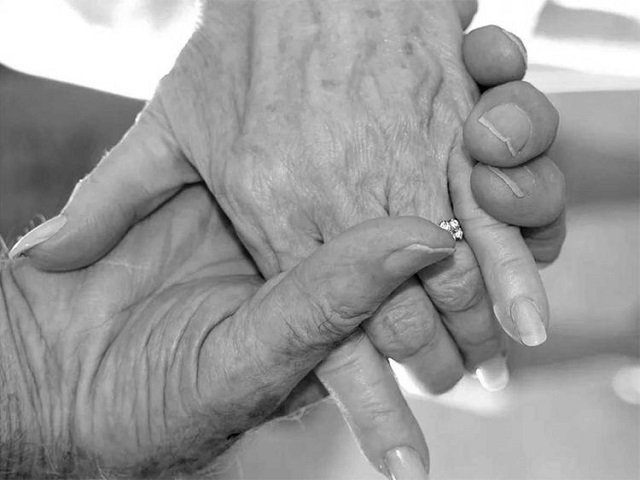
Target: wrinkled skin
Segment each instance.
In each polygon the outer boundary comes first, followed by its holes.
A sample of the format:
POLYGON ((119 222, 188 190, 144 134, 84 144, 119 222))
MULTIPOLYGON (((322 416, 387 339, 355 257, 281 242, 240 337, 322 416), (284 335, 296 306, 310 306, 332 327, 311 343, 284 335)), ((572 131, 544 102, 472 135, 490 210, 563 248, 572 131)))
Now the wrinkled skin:
MULTIPOLYGON (((256 22, 245 24, 240 17, 233 30, 239 39, 229 52, 227 38, 214 29, 201 29, 184 52, 174 71, 159 88, 158 117, 166 118, 181 147, 214 194, 265 277, 269 278, 289 269, 335 235, 364 220, 389 215, 418 215, 436 222, 453 216, 449 198, 447 171, 452 154, 465 161, 460 154, 462 126, 477 93, 460 61, 461 30, 453 9, 434 2, 298 2, 258 2, 252 11, 256 22), (217 53, 202 66, 205 51, 217 53)), ((429 391, 442 392, 452 387, 462 375, 463 361, 433 305, 458 312, 471 306, 469 315, 453 313, 453 323, 465 323, 463 337, 469 368, 495 355, 502 348, 477 265, 469 248, 459 247, 453 265, 429 281, 431 301, 416 279, 392 296, 368 326, 379 351, 406 362, 429 391)), ((229 13, 217 6, 207 14, 228 21, 229 13)))
MULTIPOLYGON (((453 216, 451 202, 464 225, 475 252, 465 242, 459 243, 453 256, 434 268, 423 270, 417 265, 421 283, 414 277, 385 300, 388 295, 375 296, 384 305, 359 311, 348 307, 365 292, 353 292, 349 283, 337 284, 349 295, 338 304, 338 315, 354 329, 360 321, 373 316, 363 327, 382 354, 402 361, 432 391, 447 391, 462 375, 463 362, 471 368, 500 351, 499 336, 474 253, 478 256, 474 243, 484 230, 497 229, 501 235, 475 242, 489 291, 500 291, 500 281, 507 277, 511 292, 492 296, 496 306, 508 309, 509 294, 533 291, 545 312, 546 300, 530 252, 514 263, 512 245, 525 250, 519 231, 487 215, 477 207, 470 190, 471 161, 462 150, 462 126, 477 93, 461 65, 459 20, 447 2, 259 2, 251 3, 211 3, 203 25, 181 55, 173 72, 162 82, 154 99, 126 138, 79 187, 65 211, 69 228, 47 245, 38 247, 28 254, 39 265, 64 270, 93 263, 118 242, 129 226, 153 211, 185 184, 203 180, 214 194, 257 265, 259 272, 277 283, 292 266, 351 226, 370 218, 408 214, 437 221, 453 216), (492 266, 501 254, 506 265, 534 283, 518 282, 492 266)), ((234 385, 228 393, 239 405, 246 405, 252 420, 246 422, 241 409, 229 417, 233 428, 208 417, 218 430, 205 440, 222 449, 228 434, 235 434, 256 423, 278 405, 323 356, 322 353, 305 357, 305 368, 297 368, 295 375, 271 382, 278 394, 266 388, 257 397, 234 385)), ((378 402, 380 392, 356 392, 373 406, 371 421, 407 426, 373 448, 360 444, 376 467, 385 448, 409 443, 415 446, 426 462, 426 447, 413 418, 394 384, 383 393, 396 389, 391 402, 378 402), (395 408, 404 408, 402 422, 394 422, 395 408)), ((349 369, 366 365, 357 349, 369 340, 357 333, 330 357, 334 360, 323 372, 340 373, 338 380, 349 387, 349 369)), ((130 455, 140 460, 147 452, 163 452, 162 435, 152 448, 137 439, 113 454, 111 439, 88 450, 98 452, 103 448, 109 464, 121 464, 130 455)), ((205 423, 193 411, 169 412, 168 419, 178 419, 178 435, 166 444, 172 446, 190 443, 178 440, 191 425, 205 423)), ((240 369, 251 379, 269 369, 242 356, 220 364, 223 373, 240 369)), ((315 325, 323 330, 323 355, 328 337, 332 347, 346 334, 332 323, 315 325)), ((219 331, 219 343, 240 346, 240 339, 251 342, 251 334, 239 329, 237 332, 219 331)), ((234 403, 215 396, 214 411, 234 403)), ((199 299, 182 297, 175 304, 183 308, 199 299)), ((526 162, 549 147, 545 143, 535 154, 529 149, 526 162)), ((364 385, 380 386, 364 377, 357 379, 364 385)), ((106 421, 96 412, 87 422, 106 421)), ((359 248, 372 249, 373 236, 359 248)), ((351 412, 362 412, 357 398, 351 412)), ((154 410, 143 405, 140 416, 154 410)), ((509 322, 502 323, 516 339, 509 322)), ((128 431, 130 424, 113 426, 128 431)), ((376 435, 361 435, 360 442, 376 435)), ((202 238, 198 228, 190 234, 202 238)), ((134 334, 125 340, 139 342, 134 334)), ((109 382, 101 383, 109 394, 109 382)), ((97 432, 110 432, 102 425, 97 432)))
POLYGON ((4 442, 13 433, 13 456, 3 458, 15 472, 30 477, 52 471, 64 477, 75 474, 85 478, 103 472, 141 476, 193 471, 206 465, 246 430, 263 422, 311 369, 328 354, 335 344, 350 335, 395 287, 419 269, 452 253, 453 242, 443 230, 420 219, 388 219, 368 223, 332 241, 288 274, 264 283, 216 203, 202 187, 188 188, 134 228, 116 248, 89 268, 67 273, 45 273, 33 268, 26 259, 3 265, 1 283, 6 316, 0 317, 3 334, 0 367, 12 366, 3 376, 2 398, 16 399, 8 429, 0 430, 4 442), (418 244, 430 247, 419 251, 403 248, 418 244), (24 465, 11 465, 18 458, 27 459, 24 465))
POLYGON ((213 191, 267 278, 288 269, 321 243, 363 219, 391 215, 420 215, 437 221, 450 211, 447 186, 447 164, 452 152, 461 146, 461 129, 477 93, 461 63, 459 24, 452 19, 442 22, 442 8, 417 6, 408 2, 293 2, 258 2, 253 15, 265 22, 252 25, 251 45, 221 52, 211 30, 201 30, 184 53, 185 60, 160 89, 161 104, 181 145, 213 191), (219 63, 204 68, 193 66, 205 58, 197 50, 219 51, 219 63), (237 80, 240 85, 230 97, 222 87, 237 80), (197 100, 215 98, 220 105, 198 105, 197 100), (194 103, 179 102, 182 98, 195 99, 194 103), (191 75, 194 70, 202 72, 198 78, 191 75), (208 131, 206 138, 194 132, 208 131), (200 93, 186 95, 189 88, 200 93))
MULTIPOLYGON (((208 2, 202 25, 180 55, 172 72, 162 81, 155 96, 128 135, 78 188, 63 213, 69 220, 61 234, 27 253, 43 269, 66 270, 88 265, 113 247, 131 225, 154 209, 186 184, 204 181, 217 198, 264 277, 269 278, 292 267, 338 233, 367 219, 390 215, 417 215, 435 222, 457 216, 463 224, 469 243, 459 242, 453 257, 436 268, 425 270, 395 293, 364 327, 379 352, 405 364, 427 390, 440 393, 452 387, 462 375, 464 366, 472 370, 501 352, 502 343, 493 312, 507 333, 521 341, 522 325, 537 334, 530 345, 544 342, 548 313, 547 300, 533 259, 540 247, 528 251, 518 228, 501 222, 494 212, 508 212, 516 198, 506 189, 493 189, 491 176, 477 175, 474 195, 494 209, 481 210, 471 192, 473 162, 462 147, 463 124, 477 93, 462 63, 460 19, 453 4, 442 0, 327 2, 297 0, 285 2, 208 2), (520 299, 535 309, 515 309, 520 299), (525 312, 526 326, 513 315, 525 312)), ((513 156, 502 158, 507 147, 478 122, 483 109, 474 108, 474 124, 465 129, 465 146, 481 152, 486 164, 496 154, 501 167, 523 168, 537 190, 562 174, 548 161, 547 176, 535 164, 554 138, 558 115, 543 95, 524 82, 513 82, 485 93, 478 106, 502 99, 529 115, 531 139, 513 156)), ((516 64, 514 78, 521 78, 524 68, 523 47, 496 28, 474 36, 474 44, 490 40, 501 66, 516 64)), ((526 227, 543 227, 533 235, 543 236, 546 225, 559 216, 563 203, 561 181, 553 183, 557 196, 533 195, 523 210, 534 213, 545 197, 558 199, 542 222, 528 221, 526 227)), ((552 259, 562 241, 556 241, 544 259, 552 259)), ((483 66, 472 58, 476 72, 483 66)))
POLYGON ((75 272, 55 274, 40 273, 23 260, 3 271, 3 290, 12 305, 11 326, 21 332, 16 342, 22 363, 34 375, 23 390, 25 407, 36 401, 34 412, 24 411, 25 420, 40 419, 42 438, 34 439, 26 427, 27 439, 37 444, 58 442, 62 452, 71 447, 79 454, 76 466, 52 455, 52 464, 61 471, 93 472, 93 459, 107 469, 113 468, 136 474, 162 472, 183 456, 195 462, 209 460, 227 445, 226 437, 253 425, 261 413, 252 405, 242 414, 247 401, 224 374, 238 352, 228 351, 231 346, 215 345, 218 336, 208 336, 209 330, 234 312, 260 286, 259 277, 215 205, 203 192, 189 191, 133 230, 116 250, 91 267, 75 272), (202 424, 213 425, 205 446, 196 439, 203 435, 202 424), (194 451, 179 451, 181 446, 193 443, 194 451), (209 363, 211 352, 219 347, 215 362, 209 363), (202 361, 209 366, 204 373, 197 368, 202 361), (206 447, 213 449, 205 454, 201 450, 206 447), (216 403, 210 403, 214 390, 216 403))
MULTIPOLYGON (((267 277, 289 269, 317 245, 363 219, 388 215, 420 215, 436 221, 449 209, 446 173, 451 151, 460 147, 460 131, 474 101, 475 89, 462 66, 458 50, 461 36, 430 20, 431 13, 407 3, 385 2, 367 11, 359 1, 350 8, 337 8, 330 2, 296 2, 282 7, 260 2, 257 9, 273 9, 277 12, 255 12, 259 18, 271 15, 269 29, 256 28, 252 42, 254 61, 250 73, 244 77, 248 90, 238 97, 228 99, 238 105, 220 128, 231 129, 228 137, 211 125, 209 138, 224 140, 201 145, 207 154, 201 156, 195 151, 194 160, 199 172, 208 172, 207 180, 267 277), (435 32, 443 32, 443 38, 434 45, 435 32), (313 16, 322 17, 320 25, 313 16)), ((171 122, 182 145, 193 149, 193 126, 171 122)), ((170 100, 163 103, 171 119, 185 118, 172 109, 182 106, 170 100)), ((196 89, 218 88, 215 82, 207 81, 196 89)), ((206 31, 195 47, 206 48, 206 31)))
MULTIPOLYGON (((481 212, 470 197, 469 178, 472 164, 462 148, 462 127, 478 93, 462 65, 460 24, 452 4, 445 2, 294 1, 290 2, 261 2, 247 7, 250 17, 230 16, 224 5, 213 4, 207 13, 212 25, 226 25, 227 32, 203 27, 183 53, 174 71, 159 87, 155 115, 166 120, 180 147, 215 195, 263 275, 268 278, 291 268, 324 242, 363 220, 389 215, 417 215, 435 222, 454 217, 451 195, 459 218, 477 223, 496 222, 481 212), (228 36, 237 39, 229 49, 228 36)), ((465 242, 460 244, 453 259, 436 270, 425 271, 393 295, 366 327, 379 351, 405 364, 429 391, 448 391, 461 377, 464 364, 471 369, 500 352, 503 344, 475 257, 465 242)), ((546 299, 530 255, 527 268, 519 268, 527 278, 526 290, 536 290, 542 313, 547 311, 546 299)), ((493 301, 508 311, 510 299, 502 292, 493 301)), ((503 325, 517 339, 510 320, 503 325)), ((499 281, 485 278, 498 291, 499 281)))

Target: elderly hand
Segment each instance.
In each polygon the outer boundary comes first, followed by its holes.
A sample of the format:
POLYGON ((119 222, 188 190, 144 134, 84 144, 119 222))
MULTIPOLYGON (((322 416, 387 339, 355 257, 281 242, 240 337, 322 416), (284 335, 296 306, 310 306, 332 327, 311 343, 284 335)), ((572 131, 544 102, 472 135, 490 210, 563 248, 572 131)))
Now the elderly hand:
MULTIPOLYGON (((487 91, 472 111, 475 90, 461 62, 460 24, 449 1, 385 2, 364 8, 362 2, 209 2, 202 28, 194 36, 123 144, 86 180, 64 212, 67 223, 55 238, 25 253, 44 269, 66 269, 87 265, 108 251, 130 226, 187 184, 205 180, 266 278, 290 268, 336 234, 366 219, 389 215, 417 215, 437 223, 456 214, 461 221, 472 249, 462 241, 452 259, 437 268, 426 270, 393 295, 365 328, 381 353, 405 363, 431 391, 446 391, 461 377, 463 361, 472 370, 498 353, 501 338, 493 326, 494 312, 508 333, 530 345, 544 341, 549 308, 533 258, 515 225, 530 228, 532 254, 545 262, 556 256, 562 240, 563 183, 561 174, 550 160, 540 156, 556 135, 557 113, 544 97, 525 82, 512 82, 487 91), (466 148, 481 162, 471 178, 472 164, 462 145, 462 125, 471 111, 464 131, 466 148)), ((464 51, 470 72, 487 86, 522 76, 525 64, 520 44, 496 27, 469 35, 464 51)), ((35 245, 28 237, 15 254, 35 245)))
MULTIPOLYGON (((562 177, 549 159, 535 158, 551 144, 557 123, 556 113, 538 92, 520 81, 488 91, 473 110, 465 128, 465 145, 478 159, 505 169, 479 165, 470 180, 472 164, 462 148, 461 128, 476 94, 460 61, 460 26, 448 2, 382 2, 379 8, 361 8, 360 2, 236 2, 211 2, 201 30, 194 36, 132 132, 79 188, 57 224, 66 223, 51 240, 27 252, 37 265, 51 269, 65 269, 87 265, 107 252, 137 220, 148 214, 185 184, 204 180, 217 198, 264 275, 270 277, 288 269, 343 230, 366 219, 388 215, 416 215, 436 221, 453 217, 449 196, 474 251, 461 242, 452 258, 420 273, 420 283, 412 279, 394 293, 364 326, 380 352, 403 363, 431 391, 445 391, 461 377, 463 361, 472 369, 499 353, 500 339, 478 267, 477 258, 499 319, 512 336, 533 344, 543 339, 547 313, 546 299, 532 258, 517 229, 499 221, 532 228, 532 251, 539 259, 550 260, 556 255, 562 238, 562 177)), ((509 79, 499 67, 516 61, 521 76, 525 65, 517 43, 497 28, 469 35, 465 45, 466 63, 474 78, 489 86, 509 79), (486 53, 503 61, 483 69, 486 53)), ((325 377, 358 368, 371 346, 364 340, 341 346, 343 354, 324 366, 325 377)), ((361 406, 350 391, 349 376, 336 375, 329 382, 352 413, 361 406)), ((370 422, 393 426, 393 414, 380 423, 380 408, 355 419, 360 428, 370 422)), ((393 434, 392 442, 362 446, 372 461, 380 461, 381 446, 399 445, 393 434)), ((26 236, 18 252, 45 239, 26 236)), ((423 456, 427 457, 418 441, 409 441, 423 456)))
MULTIPOLYGON (((2 315, 0 319, 0 394, 2 462, 5 470, 31 478, 37 474, 93 476, 101 472, 138 476, 193 471, 205 465, 231 444, 239 434, 263 422, 332 348, 356 330, 397 286, 424 267, 453 253, 453 242, 448 233, 420 218, 385 218, 366 222, 333 239, 290 271, 264 283, 212 197, 201 187, 188 188, 133 228, 115 249, 88 268, 66 273, 46 273, 33 268, 25 258, 1 265, 2 315)), ((405 435, 421 438, 419 430, 405 435)))

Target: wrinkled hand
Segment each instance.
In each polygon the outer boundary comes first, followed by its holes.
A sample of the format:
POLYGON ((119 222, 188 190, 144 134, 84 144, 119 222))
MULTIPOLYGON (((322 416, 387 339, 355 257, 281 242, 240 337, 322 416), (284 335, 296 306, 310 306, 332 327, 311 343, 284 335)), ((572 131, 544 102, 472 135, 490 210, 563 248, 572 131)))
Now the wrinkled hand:
MULTIPOLYGON (((524 294, 535 301, 544 324, 548 306, 531 256, 516 229, 499 221, 532 228, 529 244, 537 259, 550 260, 556 255, 562 238, 562 177, 550 161, 540 158, 518 167, 543 152, 553 140, 558 117, 545 99, 527 84, 516 82, 488 91, 473 110, 465 129, 465 145, 480 161, 511 169, 476 167, 470 184, 471 164, 462 147, 461 129, 476 93, 460 63, 460 26, 446 2, 386 3, 379 9, 358 9, 358 2, 319 3, 293 2, 284 13, 277 2, 259 2, 250 16, 230 5, 212 3, 201 31, 193 38, 132 132, 79 188, 64 212, 68 223, 56 238, 27 253, 40 266, 59 270, 86 265, 107 252, 137 220, 148 214, 185 184, 204 180, 214 193, 265 277, 288 269, 343 230, 366 219, 388 215, 417 215, 437 221, 453 216, 449 196, 474 250, 459 242, 454 256, 399 288, 364 326, 380 352, 403 363, 431 391, 445 391, 461 377, 463 361, 471 370, 500 351, 490 302, 509 333, 532 343, 540 340, 540 322, 528 322, 538 331, 516 330, 510 314, 531 318, 525 309, 510 305, 524 294), (493 302, 486 296, 477 258, 493 302)), ((361 408, 362 395, 350 395, 350 375, 371 358, 367 341, 343 345, 342 354, 324 366, 330 387, 342 384, 344 390, 336 395, 353 411, 364 412, 357 425, 395 426, 381 445, 373 434, 360 436, 374 444, 362 446, 372 461, 378 461, 385 448, 402 440, 403 425, 412 425, 410 413, 396 390, 388 387, 364 392, 368 400, 391 395, 369 411, 361 408), (382 415, 386 406, 401 405, 400 415, 382 415)), ((499 28, 470 35, 465 45, 466 65, 477 80, 488 86, 510 79, 499 66, 518 64, 520 79, 525 65, 518 47, 499 28), (482 61, 493 54, 493 69, 482 61)), ((426 457, 419 440, 412 443, 426 457)), ((371 383, 380 376, 372 370, 371 383)))
MULTIPOLYGON (((506 332, 530 345, 544 341, 549 308, 536 267, 516 225, 534 229, 529 243, 536 258, 547 261, 557 255, 562 235, 563 186, 560 171, 545 157, 536 158, 552 143, 558 116, 547 100, 527 83, 513 82, 488 91, 471 112, 475 91, 461 62, 459 22, 450 3, 433 0, 422 2, 388 2, 366 9, 358 2, 210 2, 203 26, 189 43, 127 140, 88 178, 66 209, 66 234, 27 253, 42 267, 54 270, 85 266, 109 250, 135 221, 151 211, 187 183, 205 180, 265 277, 269 278, 290 268, 336 234, 364 220, 387 215, 417 215, 435 222, 456 216, 461 220, 470 244, 460 243, 453 258, 436 268, 426 270, 391 297, 365 328, 381 353, 404 363, 431 391, 446 391, 461 377, 463 360, 471 370, 499 352, 501 341, 494 324, 494 311, 506 332), (509 169, 477 167, 470 183, 472 164, 462 145, 462 125, 471 111, 465 130, 465 146, 478 160, 509 169), (71 240, 73 231, 85 231, 78 241, 71 240)), ((487 85, 506 81, 504 69, 525 71, 519 47, 498 28, 470 35, 464 47, 470 71, 487 85)))
MULTIPOLYGON (((42 447, 47 464, 37 466, 65 475, 88 476, 103 472, 138 476, 166 474, 203 467, 230 444, 237 435, 263 422, 336 343, 350 335, 399 284, 426 266, 452 253, 453 241, 446 232, 419 218, 390 218, 370 221, 338 236, 292 270, 264 283, 221 211, 202 187, 191 187, 180 194, 135 226, 115 249, 89 268, 66 273, 45 273, 35 269, 24 259, 3 266, 1 287, 9 318, 2 318, 2 367, 11 366, 1 377, 17 379, 4 385, 3 398, 16 398, 20 411, 21 443, 42 447)), ((26 477, 34 474, 26 445, 17 457, 3 456, 5 461, 23 459, 26 477)), ((419 430, 404 434, 422 439, 419 430)))

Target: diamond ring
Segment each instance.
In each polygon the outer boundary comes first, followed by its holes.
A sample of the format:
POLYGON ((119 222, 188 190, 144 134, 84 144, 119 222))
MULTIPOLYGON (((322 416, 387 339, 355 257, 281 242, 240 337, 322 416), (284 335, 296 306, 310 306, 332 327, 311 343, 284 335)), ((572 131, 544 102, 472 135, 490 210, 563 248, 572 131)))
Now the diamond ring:
POLYGON ((449 220, 444 220, 440 222, 439 227, 443 229, 448 231, 453 237, 457 241, 462 241, 464 234, 460 223, 457 219, 453 218, 449 220))

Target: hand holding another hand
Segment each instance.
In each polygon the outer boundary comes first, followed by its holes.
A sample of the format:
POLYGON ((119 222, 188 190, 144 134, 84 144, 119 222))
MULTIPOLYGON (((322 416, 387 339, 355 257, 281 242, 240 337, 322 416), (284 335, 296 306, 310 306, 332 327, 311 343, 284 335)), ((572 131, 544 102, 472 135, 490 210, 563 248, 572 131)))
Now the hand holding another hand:
POLYGON ((221 211, 201 186, 186 189, 132 229, 118 246, 89 268, 65 273, 45 273, 32 268, 26 259, 16 261, 2 270, 2 290, 10 316, 3 321, 2 330, 14 332, 2 340, 3 361, 10 356, 21 368, 13 381, 3 385, 3 394, 18 401, 12 424, 24 444, 13 443, 16 454, 35 444, 48 464, 25 464, 19 473, 34 477, 46 468, 63 475, 93 476, 96 470, 138 476, 194 471, 204 466, 230 445, 238 435, 266 420, 297 385, 336 345, 350 335, 396 287, 420 269, 453 252, 450 235, 425 220, 398 218, 372 220, 338 236, 290 271, 264 283, 221 211))
MULTIPOLYGON (((64 225, 50 240, 26 252, 39 267, 60 271, 85 266, 104 256, 136 222, 148 215, 187 184, 205 181, 265 278, 273 278, 251 298, 257 276, 232 235, 231 260, 212 261, 237 266, 248 276, 219 297, 220 283, 206 284, 213 298, 202 304, 213 312, 218 304, 235 322, 209 318, 206 327, 233 352, 209 358, 216 394, 195 405, 197 411, 225 411, 221 404, 246 401, 227 427, 212 413, 210 441, 223 447, 227 437, 259 423, 338 342, 356 332, 323 366, 326 382, 350 412, 365 452, 376 466, 381 465, 389 448, 410 444, 427 464, 425 441, 376 350, 402 363, 429 391, 446 391, 461 377, 463 365, 472 370, 499 354, 501 339, 494 325, 493 309, 511 336, 532 343, 541 341, 548 315, 546 301, 533 260, 515 225, 531 228, 528 242, 534 257, 548 262, 557 254, 563 232, 561 174, 542 154, 554 137, 558 118, 549 103, 528 84, 515 81, 486 92, 471 110, 476 93, 461 62, 459 24, 447 2, 384 3, 377 9, 362 9, 359 4, 290 3, 259 3, 213 4, 204 23, 129 134, 79 187, 63 213, 64 225), (413 252, 412 261, 387 279, 376 247, 401 238, 428 244, 437 251, 413 252), (318 341, 321 345, 273 378, 259 361, 246 363, 239 352, 256 349, 250 329, 259 328, 258 342, 265 340, 265 365, 285 364, 279 347, 302 354, 318 341), (436 223, 455 214, 464 226, 470 245, 460 241, 451 257, 426 270, 452 243, 420 216, 436 223), (255 312, 284 314, 293 337, 278 331, 256 326, 255 312), (228 379, 265 376, 257 391, 228 379), (474 168, 461 142, 463 124, 466 150, 483 163, 474 168), (524 296, 534 301, 534 311, 515 300, 524 296), (363 326, 375 349, 356 327, 370 316, 363 326), (369 387, 353 393, 350 381, 369 387), (248 333, 216 325, 242 325, 248 333), (233 384, 227 399, 218 392, 233 384), (215 371, 226 372, 222 384, 215 371), (388 215, 414 218, 380 219, 388 215)), ((526 66, 517 42, 496 27, 468 35, 464 50, 468 70, 488 86, 520 78, 526 66), (475 51, 496 53, 479 59, 475 51), (488 41, 492 49, 476 48, 488 41)), ((171 412, 181 430, 194 420, 194 410, 171 412)), ((152 395, 129 407, 136 417, 150 411, 152 395)), ((162 315, 145 312, 150 326, 179 314, 170 309, 162 315)), ((144 222, 97 266, 131 244, 144 222)), ((182 194, 156 213, 176 229, 167 210, 187 194, 182 194)), ((200 216, 191 241, 205 242, 200 216)), ((169 427, 165 445, 175 445, 178 437, 169 427)), ((158 348, 173 348, 171 330, 158 348)), ((162 443, 150 439, 149 452, 161 451, 162 443)), ((120 464, 127 456, 112 455, 107 463, 120 464)), ((195 305, 199 299, 183 298, 176 305, 195 305)), ((144 290, 155 295, 164 291, 157 285, 144 290)), ((150 351, 146 343, 136 345, 141 352, 150 351)), ((133 446, 122 451, 135 456, 133 446)), ((152 375, 143 384, 154 385, 152 375)), ((191 368, 201 365, 191 358, 191 368)))

